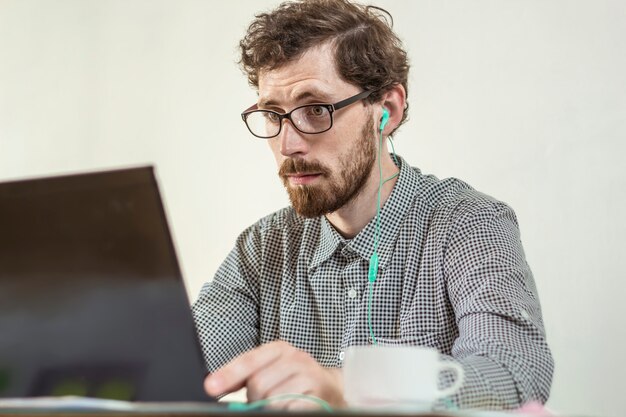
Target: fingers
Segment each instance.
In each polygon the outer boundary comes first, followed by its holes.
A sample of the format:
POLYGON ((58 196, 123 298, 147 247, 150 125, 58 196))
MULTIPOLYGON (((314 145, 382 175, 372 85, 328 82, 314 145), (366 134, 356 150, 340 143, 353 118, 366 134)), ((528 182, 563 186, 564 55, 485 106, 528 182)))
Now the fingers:
POLYGON ((212 378, 212 375, 210 375, 205 378, 204 385, 205 392, 212 397, 216 397, 231 393, 239 390, 245 387, 245 382, 238 385, 231 386, 227 388, 223 388, 223 382, 220 380, 216 381, 216 380, 212 378))
POLYGON ((284 393, 290 391, 277 391, 277 387, 283 386, 285 383, 296 375, 298 371, 298 367, 292 361, 287 358, 290 352, 284 352, 279 359, 271 363, 268 367, 261 369, 255 374, 250 377, 247 382, 247 393, 249 401, 255 401, 275 395, 277 393, 284 393))
POLYGON ((314 359, 304 352, 296 350, 283 356, 272 365, 276 368, 261 371, 261 375, 256 375, 250 379, 247 386, 248 400, 253 401, 269 398, 273 399, 267 407, 274 409, 301 410, 314 410, 322 407, 321 403, 305 398, 298 398, 298 395, 307 395, 322 399, 333 407, 341 407, 345 406, 343 395, 341 372, 339 369, 322 368, 314 359))
POLYGON ((287 344, 283 342, 271 342, 253 350, 246 352, 212 374, 205 379, 204 387, 206 392, 212 396, 216 396, 231 392, 246 386, 248 379, 253 375, 257 374, 260 370, 265 368, 278 359, 287 344))
POLYGON ((315 380, 315 376, 320 368, 316 361, 307 353, 296 348, 290 345, 280 346, 280 355, 271 365, 261 370, 250 378, 247 385, 249 400, 254 401, 279 394, 288 393, 304 393, 304 389, 308 387, 293 384, 294 381, 299 381, 305 378, 309 380, 315 380))
MULTIPOLYGON (((218 396, 238 389, 245 386, 247 389, 248 401, 252 402, 286 394, 298 394, 311 395, 322 399, 334 406, 340 406, 344 404, 340 370, 321 367, 314 358, 307 353, 281 341, 275 341, 261 346, 240 356, 205 379, 205 389, 209 395, 218 396)), ((270 407, 294 410, 314 409, 319 408, 319 404, 294 397, 270 402, 270 407)))

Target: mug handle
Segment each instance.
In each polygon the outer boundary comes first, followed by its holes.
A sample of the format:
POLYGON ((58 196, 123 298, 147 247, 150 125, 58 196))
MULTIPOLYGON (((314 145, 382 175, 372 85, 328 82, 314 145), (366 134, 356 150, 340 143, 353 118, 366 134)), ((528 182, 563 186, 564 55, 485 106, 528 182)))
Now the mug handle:
POLYGON ((453 394, 461 387, 464 382, 464 377, 465 375, 462 366, 455 362, 448 361, 444 362, 440 362, 439 372, 449 370, 454 373, 456 377, 454 383, 450 386, 446 388, 439 390, 438 389, 437 398, 447 397, 453 394))

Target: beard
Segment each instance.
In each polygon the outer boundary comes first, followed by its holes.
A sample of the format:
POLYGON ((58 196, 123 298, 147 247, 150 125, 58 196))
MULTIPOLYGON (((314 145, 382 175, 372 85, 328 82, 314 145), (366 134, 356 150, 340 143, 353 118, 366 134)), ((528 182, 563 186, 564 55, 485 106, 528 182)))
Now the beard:
POLYGON ((338 171, 333 173, 330 169, 318 161, 307 161, 300 159, 289 158, 282 163, 278 173, 288 193, 292 205, 296 212, 302 216, 311 218, 321 216, 335 211, 349 203, 361 192, 374 165, 376 158, 376 151, 373 119, 369 118, 369 122, 365 124, 357 141, 352 147, 339 157, 340 165, 338 171), (323 184, 290 186, 287 174, 304 173, 308 172, 320 173, 323 184))

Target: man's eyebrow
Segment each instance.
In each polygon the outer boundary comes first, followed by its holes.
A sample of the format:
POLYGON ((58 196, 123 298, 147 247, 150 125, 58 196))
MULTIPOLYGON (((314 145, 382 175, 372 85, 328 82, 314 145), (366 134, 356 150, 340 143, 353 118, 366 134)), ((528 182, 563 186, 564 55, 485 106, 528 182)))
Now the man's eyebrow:
MULTIPOLYGON (((319 102, 328 102, 330 103, 328 94, 325 93, 319 90, 308 90, 299 94, 295 97, 295 101, 299 102, 313 97, 320 98, 319 102)), ((277 106, 280 104, 273 100, 270 99, 259 102, 259 107, 266 107, 277 106)))

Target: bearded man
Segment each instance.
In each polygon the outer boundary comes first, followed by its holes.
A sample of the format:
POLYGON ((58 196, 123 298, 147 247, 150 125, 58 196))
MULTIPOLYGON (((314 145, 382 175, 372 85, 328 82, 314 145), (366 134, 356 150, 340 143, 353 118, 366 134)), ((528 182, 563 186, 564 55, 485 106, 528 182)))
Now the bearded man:
MULTIPOLYGON (((212 281, 205 285, 192 309, 210 374, 204 384, 208 394, 218 396, 246 386, 250 402, 286 393, 307 394, 322 398, 334 406, 344 406, 341 371, 346 347, 367 344, 424 346, 434 348, 464 368, 465 384, 451 399, 458 407, 489 408, 513 408, 530 401, 547 401, 554 366, 546 340, 536 288, 524 256, 515 215, 509 207, 456 179, 441 180, 424 174, 387 149, 387 140, 407 118, 408 58, 399 39, 391 29, 385 10, 340 0, 307 0, 284 3, 271 12, 257 15, 241 42, 241 63, 251 85, 258 91, 258 101, 241 115, 252 135, 268 142, 292 205, 263 218, 243 232, 212 281)), ((287 408, 303 407, 300 401, 282 403, 287 408)))

